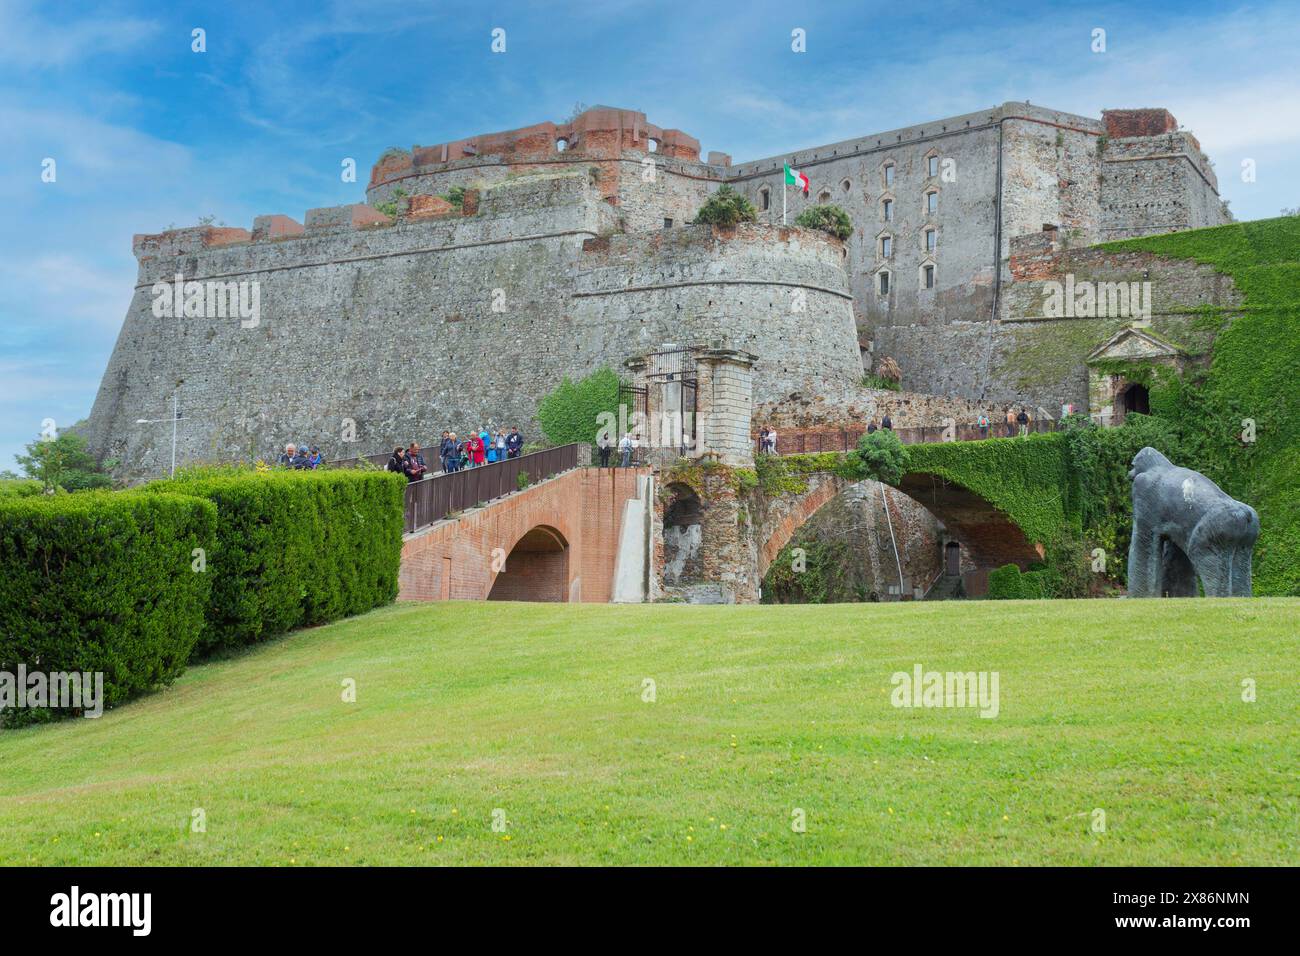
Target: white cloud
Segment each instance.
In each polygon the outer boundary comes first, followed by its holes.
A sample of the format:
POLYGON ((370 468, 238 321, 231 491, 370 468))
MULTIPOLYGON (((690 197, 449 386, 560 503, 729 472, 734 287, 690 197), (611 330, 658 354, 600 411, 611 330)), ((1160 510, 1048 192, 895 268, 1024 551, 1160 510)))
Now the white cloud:
POLYGON ((94 17, 58 22, 42 19, 25 2, 0 2, 0 63, 19 68, 46 68, 76 65, 100 56, 120 54, 131 50, 158 31, 159 23, 128 17, 94 17))

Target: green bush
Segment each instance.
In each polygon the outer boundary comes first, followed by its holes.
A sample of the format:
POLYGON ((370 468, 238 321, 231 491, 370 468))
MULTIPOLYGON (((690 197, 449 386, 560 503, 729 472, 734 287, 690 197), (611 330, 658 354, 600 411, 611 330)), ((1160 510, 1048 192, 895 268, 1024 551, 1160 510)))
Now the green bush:
MULTIPOLYGON (((575 383, 566 376, 556 388, 542 399, 538 407, 538 420, 546 439, 555 446, 577 442, 593 443, 602 424, 602 416, 612 416, 611 439, 616 444, 620 436, 614 433, 618 426, 619 378, 611 369, 602 368, 575 383)), ((626 414, 629 418, 633 410, 629 409, 626 414)))
POLYGON ((1042 599, 1052 596, 1047 583, 1048 571, 1044 569, 1024 572, 1015 564, 1008 564, 989 572, 987 598, 993 600, 1020 599, 1042 599))
POLYGON ((841 240, 846 240, 854 233, 850 218, 844 210, 836 205, 827 204, 808 207, 800 213, 795 222, 797 226, 823 231, 841 240))
MULTIPOLYGON (((204 626, 204 612, 216 575, 196 570, 195 550, 215 548, 217 515, 213 503, 176 494, 88 491, 80 494, 0 499, 0 671, 14 672, 19 663, 44 672, 103 672, 104 706, 112 706, 134 695, 168 683, 183 671, 204 626)), ((48 719, 50 711, 12 710, 4 719, 11 724, 48 719)))
POLYGON ((27 445, 25 453, 15 455, 15 459, 28 477, 39 481, 46 490, 77 491, 112 487, 111 477, 103 471, 89 451, 86 439, 76 432, 67 431, 53 439, 38 439, 27 445))
POLYGON ((729 186, 725 185, 708 197, 692 222, 699 224, 709 224, 723 226, 733 226, 740 222, 754 222, 757 218, 757 210, 747 198, 729 186))
POLYGON ((285 471, 205 474, 200 472, 150 484, 149 491, 179 492, 212 500, 217 508, 217 539, 207 561, 213 584, 206 628, 197 650, 201 652, 253 643, 304 625, 316 625, 369 610, 395 599, 401 548, 405 480, 398 474, 339 469, 328 471, 285 471))
POLYGON ((22 498, 36 496, 42 494, 42 486, 40 482, 32 479, 0 479, 0 500, 8 498, 22 498))
POLYGON ((857 455, 862 464, 864 476, 893 485, 898 484, 908 465, 908 452, 897 435, 891 429, 883 429, 861 435, 857 445, 857 455))

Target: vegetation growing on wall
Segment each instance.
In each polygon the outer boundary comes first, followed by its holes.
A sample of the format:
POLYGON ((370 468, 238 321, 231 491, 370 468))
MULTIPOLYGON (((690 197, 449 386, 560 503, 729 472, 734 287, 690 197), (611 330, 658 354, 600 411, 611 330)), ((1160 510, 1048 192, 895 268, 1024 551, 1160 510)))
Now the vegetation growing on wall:
POLYGON ((914 445, 908 447, 908 471, 931 473, 952 481, 972 491, 1006 514, 1023 530, 1030 541, 1046 543, 1057 540, 1063 529, 1080 525, 1080 508, 1071 474, 1065 435, 1046 433, 1017 438, 914 445))
POLYGON ((846 240, 853 234, 853 227, 849 216, 841 207, 831 204, 825 204, 805 208, 794 221, 797 226, 823 231, 841 240, 846 240))
POLYGON ((708 197, 692 222, 699 224, 710 224, 722 226, 733 226, 741 222, 754 222, 757 218, 757 210, 747 198, 729 186, 725 185, 708 197))
POLYGON ((853 556, 851 547, 843 540, 826 540, 808 538, 788 543, 773 561, 763 579, 762 590, 762 603, 791 604, 818 604, 842 601, 850 594, 857 600, 865 600, 861 594, 854 593, 850 572, 853 556))
POLYGON ((1204 473, 1230 494, 1254 506, 1260 512, 1261 532, 1255 555, 1255 594, 1300 594, 1300 414, 1300 264, 1300 218, 1284 217, 1108 243, 1104 249, 1139 250, 1206 263, 1231 276, 1245 300, 1239 316, 1217 335, 1209 368, 1203 375, 1192 375, 1152 392, 1152 411, 1174 424, 1182 443, 1183 463, 1204 473))

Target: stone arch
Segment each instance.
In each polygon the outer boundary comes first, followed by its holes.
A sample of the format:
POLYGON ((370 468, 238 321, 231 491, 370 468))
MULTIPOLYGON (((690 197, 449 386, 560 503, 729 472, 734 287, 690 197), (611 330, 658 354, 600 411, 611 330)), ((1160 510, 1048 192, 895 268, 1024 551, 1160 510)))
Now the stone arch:
MULTIPOLYGON (((981 495, 957 483, 928 472, 914 472, 904 475, 897 486, 891 486, 891 491, 904 494, 918 502, 945 526, 950 536, 979 569, 991 569, 1013 562, 1023 569, 1042 558, 1042 548, 1030 540, 1012 518, 981 495)), ((765 523, 763 538, 760 543, 758 569, 761 579, 777 555, 815 513, 853 482, 831 475, 816 475, 809 478, 808 490, 779 516, 765 523)))
POLYGON ((697 492, 689 485, 682 482, 672 482, 664 490, 671 496, 664 510, 663 529, 664 555, 663 576, 665 584, 672 585, 693 583, 702 580, 701 544, 703 507, 697 492))
POLYGON ((570 549, 568 540, 560 531, 550 525, 537 525, 519 537, 505 556, 504 565, 495 573, 487 596, 488 600, 532 601, 541 602, 565 602, 569 600, 569 571, 570 549))

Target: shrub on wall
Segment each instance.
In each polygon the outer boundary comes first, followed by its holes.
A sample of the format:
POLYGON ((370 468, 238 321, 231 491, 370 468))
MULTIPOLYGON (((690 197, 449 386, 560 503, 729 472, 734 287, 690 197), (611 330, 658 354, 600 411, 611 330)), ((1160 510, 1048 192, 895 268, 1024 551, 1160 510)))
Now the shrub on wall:
POLYGON ((908 465, 908 452, 897 435, 891 429, 882 429, 861 435, 857 445, 857 455, 862 465, 864 476, 893 485, 898 484, 908 465))
POLYGON ((316 625, 368 610, 395 599, 401 548, 405 480, 399 474, 345 470, 317 471, 231 472, 195 470, 147 486, 152 491, 179 492, 211 500, 217 508, 216 542, 207 559, 213 583, 206 628, 197 650, 201 652, 258 642, 300 626, 316 625))
MULTIPOLYGON (((170 682, 182 672, 203 629, 204 616, 215 574, 197 569, 195 550, 215 548, 217 513, 212 502, 173 494, 90 491, 73 495, 0 498, 0 671, 14 673, 18 664, 44 672, 103 672, 104 705, 111 705, 170 682)), ((15 709, 3 716, 8 725, 47 718, 51 712, 15 709)))
MULTIPOLYGON (((607 368, 602 368, 575 382, 565 377, 556 388, 542 399, 538 407, 538 421, 545 436, 552 445, 561 445, 576 442, 594 443, 598 432, 609 419, 602 420, 601 415, 612 416, 611 438, 615 445, 621 436, 613 433, 618 429, 619 378, 613 371, 607 368)), ((633 409, 628 409, 623 419, 630 419, 633 409)))
POLYGON ((847 240, 853 233, 850 217, 842 208, 832 204, 827 204, 809 207, 802 211, 796 219, 795 224, 801 227, 821 230, 841 240, 847 240))
POLYGON ((757 218, 757 211, 750 201, 731 187, 724 185, 708 197, 692 222, 699 224, 709 224, 723 226, 733 226, 740 222, 754 222, 757 218))

